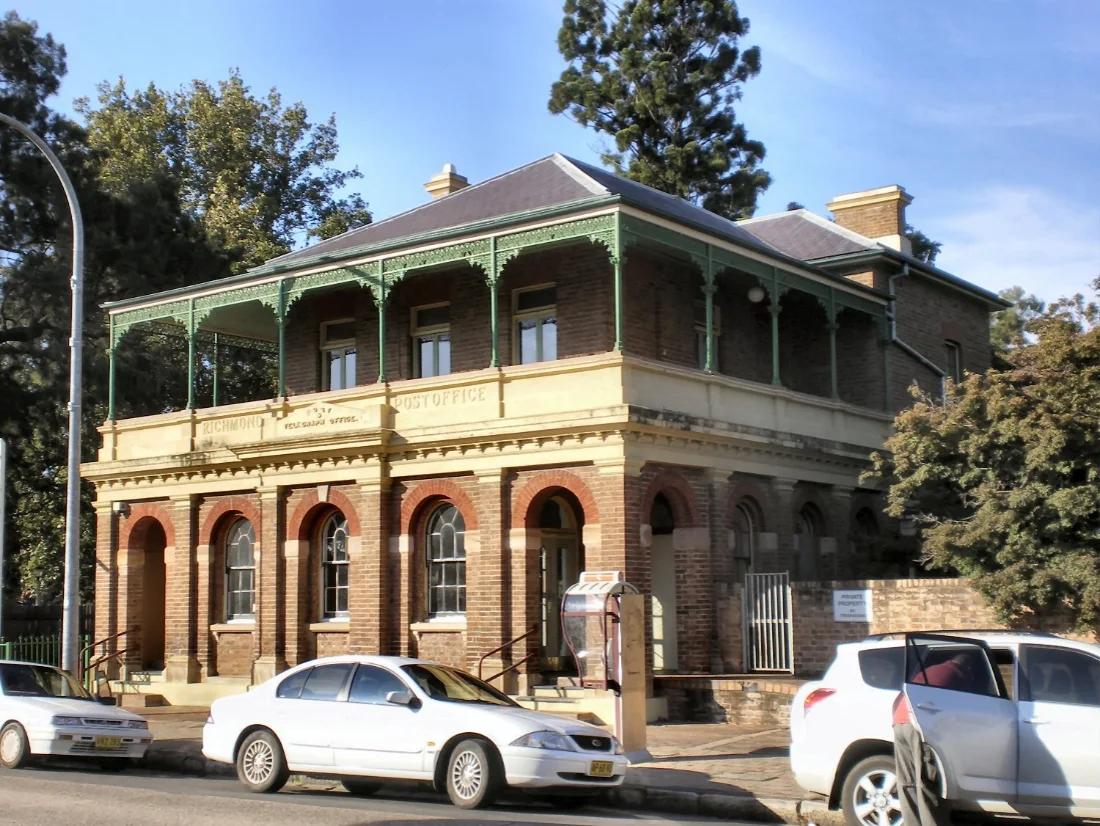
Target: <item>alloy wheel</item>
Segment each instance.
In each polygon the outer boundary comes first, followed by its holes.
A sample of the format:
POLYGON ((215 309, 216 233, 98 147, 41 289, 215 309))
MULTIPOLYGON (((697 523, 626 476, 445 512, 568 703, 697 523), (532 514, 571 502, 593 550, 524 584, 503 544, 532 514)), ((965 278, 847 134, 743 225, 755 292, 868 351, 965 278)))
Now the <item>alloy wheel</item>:
POLYGON ((854 810, 861 823, 867 826, 901 826, 902 817, 896 773, 883 769, 876 769, 863 776, 855 788, 853 805, 854 810))
POLYGON ((473 751, 465 750, 453 760, 451 776, 453 788, 458 796, 465 800, 469 800, 476 796, 481 788, 483 780, 483 771, 481 761, 473 751))
POLYGON ((21 748, 20 738, 18 733, 13 727, 5 731, 0 739, 0 757, 6 763, 12 763, 16 761, 19 755, 21 748))
POLYGON ((275 767, 275 755, 270 745, 262 739, 257 739, 248 745, 243 758, 243 772, 250 783, 261 784, 269 779, 275 767))

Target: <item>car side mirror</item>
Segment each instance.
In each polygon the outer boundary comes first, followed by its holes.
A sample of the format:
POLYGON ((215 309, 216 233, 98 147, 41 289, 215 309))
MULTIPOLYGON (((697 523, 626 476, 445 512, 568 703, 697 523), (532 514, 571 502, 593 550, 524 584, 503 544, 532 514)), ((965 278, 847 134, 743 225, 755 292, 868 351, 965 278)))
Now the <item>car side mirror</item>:
POLYGON ((397 691, 392 691, 386 694, 386 699, 387 703, 408 706, 413 706, 415 703, 415 698, 409 690, 405 689, 397 691))

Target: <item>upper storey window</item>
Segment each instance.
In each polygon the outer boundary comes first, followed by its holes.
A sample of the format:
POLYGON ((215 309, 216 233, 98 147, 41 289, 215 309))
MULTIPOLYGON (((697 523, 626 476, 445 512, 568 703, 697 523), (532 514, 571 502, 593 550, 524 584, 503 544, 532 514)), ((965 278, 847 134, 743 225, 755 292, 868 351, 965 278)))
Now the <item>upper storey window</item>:
POLYGON ((448 375, 451 370, 450 306, 447 302, 417 307, 412 310, 413 374, 418 378, 448 375))
POLYGON ((324 322, 321 327, 322 390, 340 390, 354 387, 356 383, 356 364, 355 321, 351 319, 324 322))
POLYGON ((518 364, 527 364, 557 359, 557 341, 556 296, 555 286, 551 284, 515 291, 514 298, 515 359, 518 364))
POLYGON ((947 370, 947 376, 957 382, 962 381, 962 368, 961 347, 956 341, 946 340, 945 347, 947 370))

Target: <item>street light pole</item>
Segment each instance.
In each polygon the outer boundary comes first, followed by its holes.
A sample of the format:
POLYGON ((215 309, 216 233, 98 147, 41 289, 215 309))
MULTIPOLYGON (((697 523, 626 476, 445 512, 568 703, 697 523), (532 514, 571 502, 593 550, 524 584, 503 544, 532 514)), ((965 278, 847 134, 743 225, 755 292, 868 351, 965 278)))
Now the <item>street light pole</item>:
POLYGON ((19 131, 33 143, 47 159, 60 181, 69 204, 73 229, 73 245, 71 285, 72 301, 70 349, 70 373, 69 430, 63 604, 62 631, 62 668, 75 675, 77 668, 78 642, 80 479, 82 373, 83 269, 84 240, 82 218, 74 187, 60 161, 44 140, 22 123, 0 112, 0 121, 19 131))

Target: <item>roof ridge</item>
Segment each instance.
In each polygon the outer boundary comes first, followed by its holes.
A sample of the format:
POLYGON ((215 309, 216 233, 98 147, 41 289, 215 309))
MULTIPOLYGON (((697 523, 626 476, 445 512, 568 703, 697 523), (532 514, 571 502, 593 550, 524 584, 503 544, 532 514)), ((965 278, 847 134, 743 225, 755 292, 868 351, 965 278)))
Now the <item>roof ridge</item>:
POLYGON ((839 225, 832 221, 806 208, 796 209, 737 221, 738 226, 782 219, 792 216, 802 218, 835 234, 871 249, 880 248, 893 249, 869 237, 839 225))
POLYGON ((581 168, 575 160, 556 151, 550 157, 559 168, 595 195, 602 195, 611 194, 610 190, 602 185, 581 168))
POLYGON ((317 248, 326 245, 330 242, 369 228, 385 225, 390 222, 428 208, 445 199, 475 190, 488 184, 500 180, 549 160, 553 161, 556 152, 474 184, 464 187, 441 198, 435 199, 387 217, 380 221, 360 226, 323 240, 312 246, 308 246, 298 250, 294 250, 264 262, 260 266, 268 266, 274 264, 287 257, 299 254, 308 250, 314 250, 316 254, 323 254, 324 250, 316 252, 317 248))

